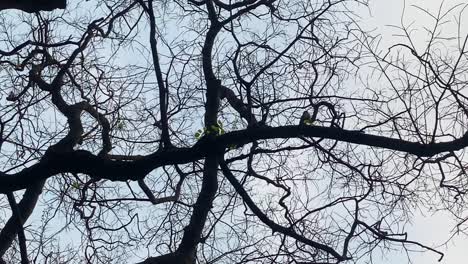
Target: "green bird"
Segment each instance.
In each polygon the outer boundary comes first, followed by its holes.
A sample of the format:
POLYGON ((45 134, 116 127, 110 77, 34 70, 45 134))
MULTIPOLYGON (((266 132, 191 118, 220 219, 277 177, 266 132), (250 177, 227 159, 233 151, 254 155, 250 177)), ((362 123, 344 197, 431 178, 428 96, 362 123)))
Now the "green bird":
POLYGON ((304 111, 300 119, 300 121, 299 125, 308 125, 312 123, 311 116, 308 111, 304 111))

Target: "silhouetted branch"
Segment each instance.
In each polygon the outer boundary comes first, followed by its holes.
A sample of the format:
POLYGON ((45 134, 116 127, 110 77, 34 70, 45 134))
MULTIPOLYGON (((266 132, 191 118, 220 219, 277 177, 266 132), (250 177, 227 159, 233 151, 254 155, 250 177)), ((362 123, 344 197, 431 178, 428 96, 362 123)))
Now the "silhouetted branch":
POLYGON ((55 9, 66 9, 66 0, 2 0, 0 3, 0 10, 11 9, 16 9, 31 13, 42 11, 51 11, 55 9))

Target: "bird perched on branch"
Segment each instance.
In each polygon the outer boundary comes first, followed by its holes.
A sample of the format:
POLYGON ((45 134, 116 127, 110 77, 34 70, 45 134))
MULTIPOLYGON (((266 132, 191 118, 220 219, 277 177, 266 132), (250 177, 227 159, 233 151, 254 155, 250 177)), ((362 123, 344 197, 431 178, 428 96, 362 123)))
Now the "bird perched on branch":
POLYGON ((13 91, 10 91, 10 92, 6 99, 8 101, 12 101, 10 102, 15 101, 17 100, 17 97, 13 91))
POLYGON ((311 118, 311 116, 308 111, 305 110, 302 115, 300 119, 299 125, 311 125, 313 122, 311 118))

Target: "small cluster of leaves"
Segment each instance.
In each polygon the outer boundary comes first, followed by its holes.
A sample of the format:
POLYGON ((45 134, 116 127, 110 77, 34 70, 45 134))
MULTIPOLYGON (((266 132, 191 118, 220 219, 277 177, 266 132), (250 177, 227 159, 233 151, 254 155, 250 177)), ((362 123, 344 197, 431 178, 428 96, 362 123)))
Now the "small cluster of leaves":
POLYGON ((306 125, 313 125, 313 123, 314 123, 312 119, 308 118, 310 119, 306 119, 302 122, 306 125))
POLYGON ((212 135, 217 136, 225 134, 225 131, 223 127, 223 125, 218 119, 217 124, 209 126, 210 127, 204 127, 203 129, 199 129, 195 134, 195 138, 198 140, 204 136, 207 135, 212 135))
POLYGON ((228 146, 228 149, 231 150, 238 148, 239 146, 235 144, 232 144, 228 146))
POLYGON ((74 181, 71 185, 72 187, 76 189, 80 189, 81 187, 81 183, 77 181, 74 181))
MULTIPOLYGON (((203 136, 208 135, 212 135, 217 136, 225 134, 226 132, 223 127, 223 125, 218 119, 217 124, 209 126, 210 127, 204 127, 203 129, 199 129, 194 135, 197 140, 201 139, 203 136)), ((236 149, 238 146, 234 144, 233 144, 229 146, 229 150, 236 149)))
POLYGON ((119 119, 118 119, 116 123, 116 129, 119 130, 123 130, 125 128, 125 124, 123 120, 119 119))

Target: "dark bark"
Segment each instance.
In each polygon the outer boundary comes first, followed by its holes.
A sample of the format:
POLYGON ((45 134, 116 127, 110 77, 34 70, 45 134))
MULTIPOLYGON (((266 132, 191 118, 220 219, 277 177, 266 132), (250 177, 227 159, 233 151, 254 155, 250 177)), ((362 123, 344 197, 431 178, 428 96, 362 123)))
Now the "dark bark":
POLYGON ((21 264, 29 264, 28 255, 27 251, 26 238, 24 232, 24 226, 23 228, 24 221, 22 218, 20 209, 18 208, 18 204, 17 204, 13 193, 8 193, 7 196, 12 212, 12 216, 10 219, 14 220, 14 225, 16 225, 16 231, 18 238, 18 242, 20 250, 21 262, 21 264))
POLYGON ((41 161, 15 174, 8 174, 0 172, 0 193, 7 193, 12 191, 24 189, 39 181, 61 173, 83 173, 95 178, 106 179, 117 181, 136 180, 144 178, 151 171, 162 166, 173 164, 184 164, 202 159, 232 145, 241 146, 257 140, 279 138, 315 137, 329 139, 398 151, 422 157, 430 157, 442 153, 456 151, 468 147, 468 135, 452 141, 426 144, 381 136, 370 135, 356 131, 350 131, 337 128, 313 126, 283 126, 281 127, 255 127, 245 130, 230 132, 216 137, 204 138, 191 148, 174 148, 140 157, 136 160, 132 161, 111 160, 104 156, 97 156, 87 151, 81 150, 47 154, 41 161))
MULTIPOLYGON (((21 225, 25 224, 24 223, 31 215, 39 197, 42 192, 42 189, 44 185, 44 181, 32 186, 26 190, 21 200, 17 206, 21 217, 20 218, 22 221, 21 225)), ((0 232, 0 258, 4 255, 7 250, 11 245, 16 235, 18 234, 20 226, 17 223, 14 217, 11 217, 6 223, 3 228, 0 232)))
MULTIPOLYGON (((219 161, 217 155, 219 150, 223 150, 225 148, 215 148, 206 146, 201 149, 206 149, 210 148, 216 150, 205 156, 202 186, 196 202, 194 205, 189 224, 185 227, 183 236, 176 252, 158 257, 147 259, 143 264, 167 264, 171 263, 178 264, 194 264, 196 261, 196 253, 197 247, 201 240, 202 233, 209 213, 212 207, 218 187, 218 181, 217 176, 219 161)), ((212 68, 212 51, 215 39, 221 28, 218 25, 211 3, 207 2, 207 7, 210 14, 211 26, 207 33, 204 45, 202 51, 203 70, 207 88, 205 110, 205 126, 210 127, 217 124, 218 112, 220 101, 220 95, 221 83, 216 77, 212 68)), ((212 134, 207 136, 207 141, 212 141, 216 137, 212 134)), ((156 54, 154 47, 152 55, 156 54)))
POLYGON ((16 9, 24 11, 30 13, 41 11, 51 11, 55 9, 66 9, 66 0, 2 0, 0 3, 0 10, 11 9, 16 9))
POLYGON ((182 254, 178 252, 173 252, 175 253, 171 253, 156 257, 151 257, 142 262, 136 264, 190 264, 194 263, 194 255, 190 255, 182 254))
POLYGON ((178 251, 186 255, 194 255, 197 246, 200 241, 202 232, 209 212, 211 210, 213 202, 218 186, 217 174, 218 160, 216 157, 209 157, 205 159, 202 187, 198 198, 195 204, 189 225, 185 228, 183 237, 178 249, 178 251))

